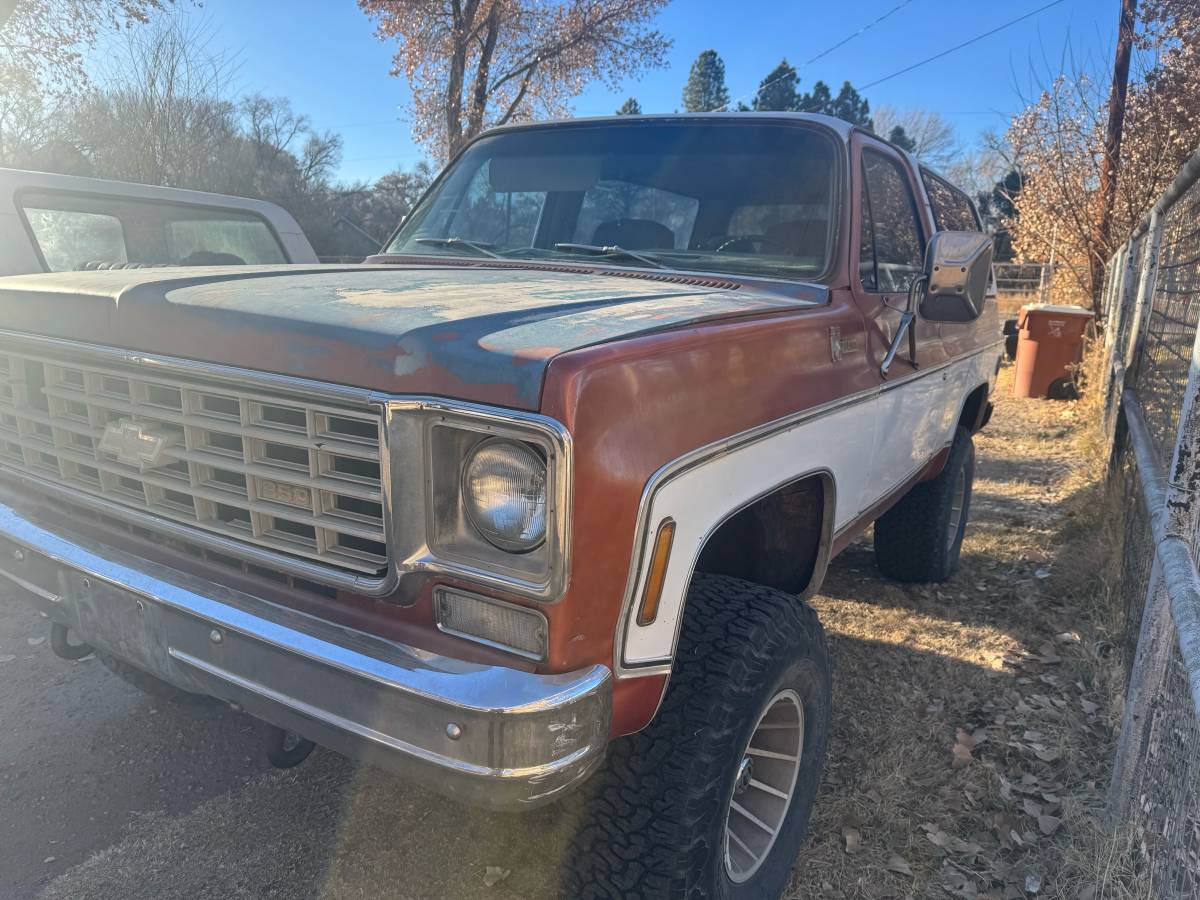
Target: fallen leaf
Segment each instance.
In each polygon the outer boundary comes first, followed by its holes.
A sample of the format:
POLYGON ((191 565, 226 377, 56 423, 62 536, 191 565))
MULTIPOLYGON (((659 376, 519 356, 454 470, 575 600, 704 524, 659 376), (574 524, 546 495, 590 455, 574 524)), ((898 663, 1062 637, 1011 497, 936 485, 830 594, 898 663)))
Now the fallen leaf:
POLYGON ((1039 760, 1047 763, 1056 761, 1061 757, 1061 753, 1057 750, 1043 749, 1036 749, 1035 754, 1039 760))
POLYGON ((0 654, 0 663, 6 663, 14 661, 17 657, 11 654, 0 654))
POLYGON ((1022 807, 1027 814, 1035 818, 1041 817, 1043 813, 1043 809, 1041 805, 1031 799, 1025 799, 1023 802, 1022 807))
POLYGON ((511 869, 494 866, 486 866, 485 873, 483 879, 485 885, 491 887, 508 877, 511 873, 511 869))
POLYGON ((857 829, 848 827, 842 827, 842 835, 845 841, 845 848, 846 852, 852 854, 857 852, 862 849, 861 838, 861 834, 857 829))
POLYGON ((953 759, 952 764, 953 768, 963 768, 969 765, 973 760, 970 747, 961 743, 956 743, 953 748, 953 759))
POLYGON ((31 646, 38 646, 45 642, 46 639, 43 635, 38 637, 27 638, 27 643, 31 646))
POLYGON ((1048 815, 1042 815, 1038 817, 1039 827, 1043 834, 1048 836, 1054 834, 1062 824, 1062 820, 1056 817, 1048 815))
POLYGON ((895 873, 913 877, 914 873, 906 860, 898 855, 892 855, 887 862, 887 869, 895 873))
POLYGON ((1100 705, 1081 698, 1080 703, 1081 707, 1085 714, 1091 715, 1098 711, 1100 705))

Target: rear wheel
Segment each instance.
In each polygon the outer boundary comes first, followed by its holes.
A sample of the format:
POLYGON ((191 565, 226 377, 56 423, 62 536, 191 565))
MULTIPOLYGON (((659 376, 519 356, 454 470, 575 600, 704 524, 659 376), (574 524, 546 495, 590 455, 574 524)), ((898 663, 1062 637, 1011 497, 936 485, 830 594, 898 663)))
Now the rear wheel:
POLYGON ((877 566, 886 577, 905 582, 939 582, 947 580, 957 568, 969 513, 975 465, 975 452, 972 436, 968 428, 958 427, 945 466, 936 478, 916 485, 893 507, 875 522, 874 548, 877 566))
POLYGON ((660 712, 646 730, 613 743, 605 768, 588 785, 586 820, 575 837, 572 898, 773 898, 782 894, 805 832, 822 771, 830 718, 830 669, 823 631, 812 609, 792 595, 726 576, 698 575, 691 587, 673 674, 660 712))

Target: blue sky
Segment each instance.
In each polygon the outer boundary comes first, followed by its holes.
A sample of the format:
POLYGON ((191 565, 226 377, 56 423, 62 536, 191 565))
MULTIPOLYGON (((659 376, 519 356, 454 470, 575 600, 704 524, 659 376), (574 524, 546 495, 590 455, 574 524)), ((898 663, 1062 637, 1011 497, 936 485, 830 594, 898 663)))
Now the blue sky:
MULTIPOLYGON (((690 63, 702 49, 715 48, 724 58, 732 96, 752 95, 762 77, 784 57, 801 69, 802 88, 821 78, 837 87, 845 79, 862 86, 1044 5, 1050 0, 911 0, 884 21, 806 68, 801 65, 905 0, 674 0, 658 18, 657 26, 674 40, 668 67, 627 82, 616 92, 594 85, 574 103, 577 115, 611 114, 629 94, 637 97, 647 112, 676 111, 690 63)), ((188 14, 208 21, 212 47, 238 55, 237 88, 290 97, 295 109, 310 116, 316 127, 342 133, 345 148, 339 177, 345 180, 372 179, 400 165, 409 166, 422 157, 406 121, 407 86, 403 78, 389 77, 392 48, 376 39, 371 24, 352 0, 205 0, 203 7, 188 14)), ((1116 0, 1062 0, 1056 6, 943 59, 864 91, 872 105, 921 106, 944 113, 968 142, 986 128, 1001 130, 1035 88, 1029 69, 1058 72, 1068 48, 1076 63, 1102 71, 1110 62, 1119 4, 1116 0)))

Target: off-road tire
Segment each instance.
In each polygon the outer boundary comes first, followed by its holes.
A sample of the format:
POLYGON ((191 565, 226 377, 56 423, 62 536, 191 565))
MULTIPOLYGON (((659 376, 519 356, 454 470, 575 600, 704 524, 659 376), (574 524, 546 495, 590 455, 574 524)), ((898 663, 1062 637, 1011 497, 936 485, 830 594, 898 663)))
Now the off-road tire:
POLYGON ((217 702, 206 695, 186 691, 141 669, 100 650, 95 650, 94 655, 104 666, 121 679, 149 696, 168 702, 201 705, 217 702))
POLYGON ((568 896, 575 898, 721 898, 776 898, 784 890, 807 824, 821 776, 829 730, 831 677, 824 632, 813 610, 794 596, 728 576, 698 575, 690 588, 675 665, 663 703, 654 721, 640 733, 613 742, 603 769, 584 786, 585 813, 573 841, 568 896), (801 763, 788 809, 772 847, 754 876, 739 885, 728 876, 724 854, 726 818, 741 757, 768 702, 789 688, 802 700, 804 729, 801 763))
POLYGON ((916 484, 898 503, 876 521, 874 533, 874 550, 877 567, 887 577, 898 581, 919 583, 947 581, 957 567, 970 509, 975 463, 975 451, 971 432, 963 427, 958 427, 943 471, 934 479, 916 484), (952 509, 955 501, 955 489, 960 472, 966 480, 960 518, 954 528, 952 509))

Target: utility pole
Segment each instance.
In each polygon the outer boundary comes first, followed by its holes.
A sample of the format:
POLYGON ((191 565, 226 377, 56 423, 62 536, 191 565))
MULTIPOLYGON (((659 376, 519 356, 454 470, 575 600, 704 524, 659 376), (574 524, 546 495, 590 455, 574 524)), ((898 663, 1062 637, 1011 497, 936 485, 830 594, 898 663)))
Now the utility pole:
POLYGON ((1111 234, 1112 216, 1114 208, 1131 57, 1137 7, 1137 0, 1121 0, 1121 6, 1112 81, 1099 184, 1101 202, 1098 219, 1094 226, 1091 262, 1091 284, 1094 308, 1099 316, 1100 293, 1111 234))

